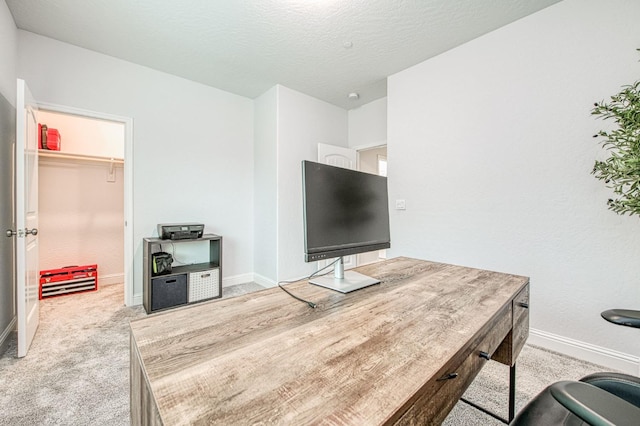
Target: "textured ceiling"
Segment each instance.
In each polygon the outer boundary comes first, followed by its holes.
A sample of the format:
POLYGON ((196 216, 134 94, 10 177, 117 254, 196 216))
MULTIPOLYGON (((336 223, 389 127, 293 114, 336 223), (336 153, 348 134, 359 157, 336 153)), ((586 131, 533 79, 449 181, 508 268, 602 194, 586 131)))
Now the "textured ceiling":
POLYGON ((486 33, 553 4, 561 0, 206 0, 6 0, 18 28, 179 76, 243 96, 255 98, 278 83, 347 109, 353 108, 386 95, 386 77, 486 33), (361 98, 354 102, 346 97, 351 92, 358 92, 361 98))

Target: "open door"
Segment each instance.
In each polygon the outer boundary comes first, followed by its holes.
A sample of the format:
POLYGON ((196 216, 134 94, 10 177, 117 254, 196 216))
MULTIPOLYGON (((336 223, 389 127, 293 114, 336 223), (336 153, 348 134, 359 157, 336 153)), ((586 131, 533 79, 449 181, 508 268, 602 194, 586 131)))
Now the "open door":
POLYGON ((17 237, 16 244, 16 266, 17 344, 17 357, 24 357, 27 353, 37 329, 39 322, 39 291, 38 239, 37 235, 38 221, 38 132, 37 106, 25 82, 19 79, 17 83, 16 115, 15 188, 16 230, 13 234, 17 237))
POLYGON ((336 166, 353 170, 357 170, 357 151, 353 149, 325 144, 318 144, 318 162, 321 163, 336 166))

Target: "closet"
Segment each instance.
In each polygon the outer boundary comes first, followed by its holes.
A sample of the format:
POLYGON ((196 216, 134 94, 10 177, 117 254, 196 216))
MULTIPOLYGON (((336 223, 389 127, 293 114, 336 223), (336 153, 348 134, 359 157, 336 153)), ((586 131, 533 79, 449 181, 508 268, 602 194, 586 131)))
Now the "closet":
MULTIPOLYGON (((39 123, 58 130, 61 137, 60 151, 39 150, 38 182, 39 234, 39 259, 40 271, 71 266, 98 264, 98 286, 124 283, 124 178, 123 167, 125 131, 123 123, 42 110, 38 114, 39 123)), ((71 294, 62 297, 75 297, 71 294)))

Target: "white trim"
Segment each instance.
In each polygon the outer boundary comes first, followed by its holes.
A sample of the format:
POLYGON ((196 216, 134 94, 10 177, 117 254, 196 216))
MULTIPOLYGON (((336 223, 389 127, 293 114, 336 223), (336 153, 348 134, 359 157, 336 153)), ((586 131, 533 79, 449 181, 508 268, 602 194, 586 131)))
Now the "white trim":
POLYGON ((98 286, 99 288, 104 285, 106 285, 123 284, 124 280, 124 273, 116 273, 118 274, 99 275, 98 278, 98 286))
POLYGON ((274 281, 259 274, 254 273, 253 276, 253 280, 254 282, 267 288, 272 288, 277 286, 277 283, 274 281))
POLYGON ((125 126, 124 179, 124 225, 125 229, 124 234, 124 274, 125 306, 131 306, 135 305, 134 296, 133 262, 134 258, 134 237, 133 204, 134 197, 133 188, 133 164, 134 160, 133 153, 133 119, 128 117, 124 119, 125 126))
POLYGON ((132 305, 129 306, 134 306, 143 305, 143 294, 141 293, 136 293, 138 294, 134 294, 132 300, 132 305))
POLYGON ((83 109, 55 104, 44 102, 37 102, 40 109, 56 112, 123 123, 125 127, 124 156, 124 281, 124 304, 127 306, 134 306, 142 303, 142 295, 134 295, 133 264, 134 243, 133 213, 133 119, 129 117, 120 116, 83 109))
POLYGON ((228 277, 224 277, 222 280, 222 287, 228 287, 239 284, 247 283, 253 281, 253 273, 245 273, 247 274, 242 274, 234 276, 228 277))
POLYGON ((382 140, 380 141, 372 142, 355 146, 349 148, 353 149, 357 151, 361 151, 373 149, 377 148, 381 148, 387 146, 387 140, 382 140))
POLYGON ((0 336, 0 356, 6 349, 6 345, 8 344, 8 340, 11 334, 16 328, 16 326, 17 318, 14 316, 0 336))
MULTIPOLYGON (((254 282, 268 288, 274 287, 278 284, 268 279, 257 274, 251 273, 244 273, 246 274, 241 274, 230 277, 223 278, 222 283, 222 287, 224 288, 239 284, 254 282)), ((138 293, 133 296, 133 305, 143 305, 143 293, 138 293)))
POLYGON ((589 362, 603 366, 607 368, 624 372, 628 374, 640 375, 640 357, 616 351, 584 342, 572 339, 540 330, 530 329, 530 334, 527 343, 538 346, 589 362))

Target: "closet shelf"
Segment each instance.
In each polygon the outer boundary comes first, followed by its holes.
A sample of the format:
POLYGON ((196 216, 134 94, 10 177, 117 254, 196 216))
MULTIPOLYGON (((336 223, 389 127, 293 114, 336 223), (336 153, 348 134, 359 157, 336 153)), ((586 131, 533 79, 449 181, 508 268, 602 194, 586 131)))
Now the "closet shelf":
POLYGON ((86 161, 104 162, 114 164, 124 164, 124 159, 120 158, 116 158, 108 157, 77 154, 63 153, 64 152, 45 150, 38 150, 39 157, 77 160, 86 161))

